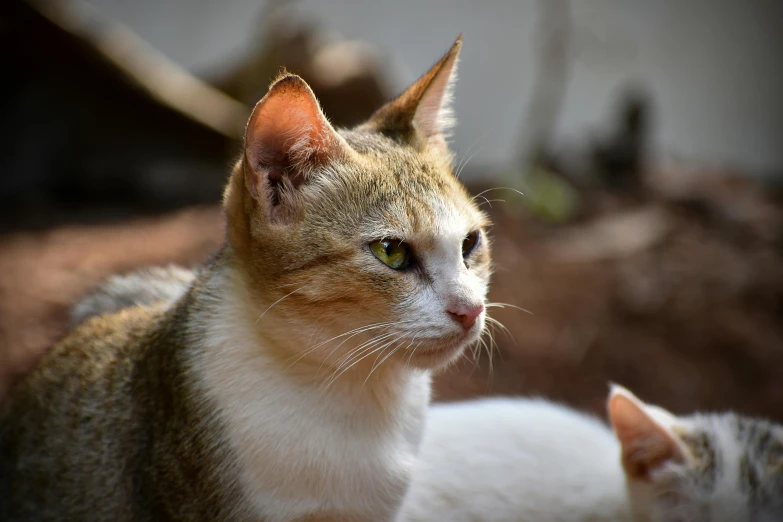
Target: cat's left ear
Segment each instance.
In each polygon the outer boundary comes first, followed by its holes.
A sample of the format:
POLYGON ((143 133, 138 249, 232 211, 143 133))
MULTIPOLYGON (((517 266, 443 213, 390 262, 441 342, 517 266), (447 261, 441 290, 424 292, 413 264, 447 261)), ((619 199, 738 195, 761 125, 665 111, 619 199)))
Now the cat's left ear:
POLYGON ((251 195, 261 203, 270 219, 277 221, 288 219, 295 211, 298 189, 327 165, 344 156, 350 148, 329 123, 309 86, 300 77, 286 73, 273 82, 267 94, 256 106, 247 125, 245 139, 245 184, 251 195))
POLYGON ((455 124, 451 105, 453 90, 457 75, 457 66, 462 40, 461 34, 451 48, 432 68, 399 96, 379 109, 362 128, 369 130, 373 130, 421 148, 431 143, 445 143, 445 139, 455 124))
POLYGON ((622 448, 622 463, 628 478, 647 480, 650 472, 668 462, 684 463, 687 458, 687 452, 672 429, 677 423, 676 417, 663 409, 645 404, 626 388, 612 384, 607 406, 609 418, 622 448))

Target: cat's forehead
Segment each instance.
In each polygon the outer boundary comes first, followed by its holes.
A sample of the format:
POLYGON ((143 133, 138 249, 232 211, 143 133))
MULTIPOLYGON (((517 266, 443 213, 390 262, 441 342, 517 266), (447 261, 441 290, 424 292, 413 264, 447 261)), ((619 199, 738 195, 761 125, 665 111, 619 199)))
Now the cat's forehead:
POLYGON ((683 418, 681 422, 683 427, 681 436, 686 443, 690 443, 693 439, 697 439, 713 447, 716 452, 727 453, 732 451, 748 455, 753 458, 765 458, 769 456, 781 457, 783 449, 783 427, 763 419, 748 417, 732 413, 724 414, 699 414, 683 418))
POLYGON ((780 509, 775 500, 783 497, 783 428, 767 421, 733 414, 707 414, 681 418, 681 426, 673 430, 694 458, 694 465, 689 467, 685 483, 700 490, 703 494, 713 498, 733 496, 743 499, 747 506, 756 509, 780 509))
POLYGON ((352 181, 354 190, 367 219, 362 225, 375 234, 393 236, 403 234, 402 239, 408 239, 412 236, 425 236, 462 235, 487 224, 487 218, 477 207, 462 185, 456 179, 451 168, 450 158, 445 150, 421 152, 378 134, 348 131, 343 134, 346 140, 359 154, 352 181))

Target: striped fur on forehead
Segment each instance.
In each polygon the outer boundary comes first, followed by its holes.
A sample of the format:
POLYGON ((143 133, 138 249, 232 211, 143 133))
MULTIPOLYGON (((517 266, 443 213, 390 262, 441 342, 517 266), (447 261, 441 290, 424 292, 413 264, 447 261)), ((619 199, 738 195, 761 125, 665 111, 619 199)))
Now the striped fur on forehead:
POLYGON ((642 522, 775 522, 783 520, 783 426, 771 422, 730 413, 676 416, 659 407, 644 403, 625 388, 613 384, 608 404, 609 415, 621 445, 623 462, 635 519, 642 522))
POLYGON ((783 462, 783 427, 766 420, 744 416, 733 413, 699 414, 679 418, 681 425, 673 430, 697 458, 707 458, 720 459, 722 453, 726 453, 733 447, 739 448, 744 458, 757 462, 767 463, 772 462, 783 462))
MULTIPOLYGON (((296 234, 291 236, 295 262, 281 274, 287 286, 295 286, 295 282, 312 276, 322 269, 324 281, 334 279, 334 271, 352 272, 357 270, 356 259, 357 247, 371 240, 391 238, 409 241, 425 249, 448 228, 455 229, 462 235, 487 226, 489 221, 453 174, 450 164, 436 153, 434 158, 384 137, 353 131, 342 131, 346 137, 346 141, 357 148, 359 161, 345 162, 325 173, 303 190, 308 210, 296 234), (316 245, 321 254, 310 258, 308 247, 316 245)), ((385 277, 377 274, 372 278, 377 290, 397 291, 400 286, 398 274, 390 273, 385 277)), ((480 258, 480 266, 489 262, 488 253, 480 258)), ((353 287, 349 286, 340 288, 345 295, 353 287)), ((456 237, 455 248, 459 246, 462 237, 456 237)), ((368 282, 359 277, 356 281, 368 282)))
MULTIPOLYGON (((661 477, 675 478, 675 486, 667 486, 686 498, 720 502, 730 494, 742 505, 736 507, 747 515, 749 521, 783 520, 783 427, 766 420, 747 417, 731 413, 719 414, 699 414, 678 418, 678 424, 673 431, 693 458, 690 465, 672 468, 661 477)), ((710 510, 704 505, 703 512, 715 512, 715 505, 710 510)))
POLYGON ((768 503, 777 498, 779 502, 783 502, 783 427, 765 420, 732 415, 726 417, 723 422, 733 426, 738 443, 744 450, 740 458, 738 482, 741 488, 750 496, 759 502, 768 503))
POLYGON ((315 212, 316 219, 328 218, 337 227, 350 231, 363 230, 366 239, 388 237, 407 240, 409 236, 424 232, 438 235, 448 221, 458 221, 464 233, 487 226, 489 222, 453 174, 450 157, 437 147, 419 151, 380 135, 357 131, 340 131, 347 141, 359 154, 314 181, 312 190, 307 191, 310 207, 328 202, 329 207, 315 212))

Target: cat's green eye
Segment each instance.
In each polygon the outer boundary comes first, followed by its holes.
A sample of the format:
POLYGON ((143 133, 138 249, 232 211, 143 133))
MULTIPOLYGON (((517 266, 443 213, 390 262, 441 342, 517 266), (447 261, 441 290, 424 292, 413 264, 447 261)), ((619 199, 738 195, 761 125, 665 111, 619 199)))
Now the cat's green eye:
POLYGON ((397 270, 401 270, 407 267, 410 261, 410 255, 408 245, 400 241, 384 239, 372 242, 369 246, 376 258, 391 268, 397 270))
POLYGON ((479 243, 480 239, 480 231, 476 230, 468 234, 463 241, 462 246, 462 253, 463 257, 467 257, 475 250, 479 243))

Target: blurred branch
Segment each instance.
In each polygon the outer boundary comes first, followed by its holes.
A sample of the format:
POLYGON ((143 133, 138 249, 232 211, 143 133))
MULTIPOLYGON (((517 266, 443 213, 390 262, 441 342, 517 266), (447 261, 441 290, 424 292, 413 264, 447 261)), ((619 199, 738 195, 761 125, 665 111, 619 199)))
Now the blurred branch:
POLYGON ((73 1, 9 0, 0 3, 0 45, 4 50, 0 132, 0 233, 22 227, 43 227, 66 222, 117 219, 146 213, 172 210, 187 205, 218 201, 225 181, 226 165, 236 153, 248 108, 177 67, 143 42, 132 31, 95 15, 87 5, 73 1))
POLYGON ((108 61, 124 73, 153 98, 186 116, 232 139, 241 139, 249 108, 192 75, 154 49, 128 28, 118 23, 100 19, 90 6, 70 0, 64 1, 32 1, 31 5, 50 21, 75 36, 87 42, 108 61))

